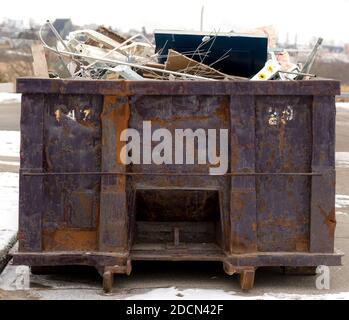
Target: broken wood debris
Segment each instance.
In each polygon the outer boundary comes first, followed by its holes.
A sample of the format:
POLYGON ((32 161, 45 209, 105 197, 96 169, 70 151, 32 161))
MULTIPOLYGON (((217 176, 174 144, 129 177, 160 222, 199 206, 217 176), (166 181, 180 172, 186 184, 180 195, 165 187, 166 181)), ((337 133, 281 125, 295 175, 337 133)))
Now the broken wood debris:
POLYGON ((47 78, 49 74, 47 64, 45 53, 43 46, 39 43, 40 44, 33 44, 31 47, 33 59, 33 66, 34 76, 37 77, 42 77, 47 78))
POLYGON ((188 74, 200 75, 206 77, 218 80, 246 80, 246 78, 238 77, 231 76, 223 73, 207 65, 198 62, 176 51, 169 48, 167 60, 165 64, 165 69, 168 70, 182 72, 188 74))

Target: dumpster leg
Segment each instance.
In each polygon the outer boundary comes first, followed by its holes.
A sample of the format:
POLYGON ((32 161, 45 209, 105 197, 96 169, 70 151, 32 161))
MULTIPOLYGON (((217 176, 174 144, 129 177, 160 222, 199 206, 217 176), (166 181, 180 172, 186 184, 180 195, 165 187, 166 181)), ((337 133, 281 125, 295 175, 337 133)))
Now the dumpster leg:
POLYGON ((246 290, 252 289, 254 284, 255 271, 255 267, 237 267, 233 265, 229 262, 227 261, 223 261, 223 268, 225 272, 229 275, 233 275, 237 272, 240 276, 240 283, 241 289, 246 290))
POLYGON ((132 270, 132 268, 131 259, 127 259, 126 264, 127 265, 122 265, 106 266, 104 267, 103 278, 103 288, 106 293, 110 293, 113 287, 114 278, 114 274, 123 274, 130 275, 132 270))
POLYGON ((105 272, 104 271, 103 278, 103 289, 105 293, 110 293, 112 291, 114 279, 114 275, 110 270, 105 272))
POLYGON ((241 289, 245 290, 249 290, 253 288, 254 284, 255 273, 255 269, 253 268, 245 268, 247 269, 242 269, 240 272, 240 283, 241 289))

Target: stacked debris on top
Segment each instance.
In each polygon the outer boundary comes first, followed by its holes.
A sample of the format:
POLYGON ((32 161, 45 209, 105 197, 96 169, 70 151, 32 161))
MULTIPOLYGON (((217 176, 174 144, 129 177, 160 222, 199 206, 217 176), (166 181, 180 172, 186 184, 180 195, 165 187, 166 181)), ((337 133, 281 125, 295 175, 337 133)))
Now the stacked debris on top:
POLYGON ((264 35, 254 34, 239 35, 234 33, 206 33, 175 31, 155 31, 155 45, 142 34, 136 34, 128 39, 104 27, 100 27, 96 30, 79 30, 70 32, 65 41, 52 24, 48 21, 40 30, 40 37, 43 47, 33 46, 34 70, 37 76, 49 76, 55 78, 112 79, 139 80, 207 80, 211 81, 220 80, 254 80, 258 81, 271 80, 297 80, 312 77, 309 73, 322 39, 319 40, 308 60, 304 66, 292 64, 286 51, 272 51, 268 53, 268 37, 264 35), (48 65, 44 62, 48 57, 48 65))

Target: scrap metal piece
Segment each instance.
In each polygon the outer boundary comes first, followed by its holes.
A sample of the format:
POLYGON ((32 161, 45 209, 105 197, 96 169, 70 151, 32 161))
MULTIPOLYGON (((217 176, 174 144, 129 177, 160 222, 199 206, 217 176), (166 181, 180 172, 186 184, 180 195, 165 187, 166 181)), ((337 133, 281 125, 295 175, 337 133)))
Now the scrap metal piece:
MULTIPOLYGON (((306 73, 298 72, 299 71, 299 67, 297 65, 297 68, 291 71, 290 69, 290 71, 286 71, 280 70, 279 73, 292 75, 295 76, 302 76, 314 78, 317 77, 315 74, 306 73)), ((291 79, 294 80, 294 79, 295 78, 291 79)), ((290 78, 289 76, 288 78, 290 78)))
POLYGON ((148 43, 140 42, 134 42, 132 43, 124 46, 119 49, 121 50, 129 55, 133 55, 142 57, 146 58, 150 58, 155 55, 155 50, 153 46, 148 43))
POLYGON ((76 37, 77 35, 81 35, 82 34, 95 41, 104 45, 106 45, 112 48, 114 48, 120 45, 120 43, 96 31, 88 29, 82 29, 84 30, 80 30, 72 32, 69 34, 68 39, 72 39, 76 37))
MULTIPOLYGON (((71 42, 71 44, 76 50, 78 52, 88 56, 99 57, 105 57, 108 53, 108 55, 111 59, 115 59, 125 61, 127 61, 127 56, 124 54, 115 51, 111 53, 109 52, 105 49, 80 43, 79 43, 74 46, 71 42)), ((95 60, 96 59, 87 59, 89 58, 85 59, 84 60, 91 65, 95 60)), ((87 69, 91 67, 87 66, 87 69)))
MULTIPOLYGON (((111 30, 103 26, 99 26, 95 31, 117 42, 122 43, 128 40, 122 36, 114 31, 111 30)), ((93 46, 99 46, 100 44, 100 43, 90 38, 86 42, 86 44, 93 46)), ((103 48, 111 48, 108 46, 102 45, 103 48)), ((131 41, 130 39, 128 43, 132 43, 132 39, 131 41)))
POLYGON ((46 24, 47 24, 60 43, 62 44, 65 50, 70 51, 68 47, 62 38, 59 33, 55 28, 52 23, 48 20, 47 20, 46 24))
POLYGON ((200 80, 204 80, 215 81, 215 79, 194 75, 171 71, 163 69, 160 69, 139 64, 110 59, 91 56, 86 55, 82 54, 69 52, 65 51, 60 51, 55 49, 51 47, 46 44, 44 44, 45 48, 46 48, 51 51, 64 56, 79 58, 92 59, 96 61, 104 62, 116 65, 126 65, 132 67, 149 71, 160 72, 164 74, 170 74, 181 77, 181 78, 185 79, 200 80))
MULTIPOLYGON (((103 58, 107 58, 113 54, 115 52, 120 50, 123 46, 127 45, 131 42, 137 38, 141 37, 142 38, 149 43, 149 40, 142 34, 137 34, 127 39, 123 42, 119 44, 120 45, 114 48, 103 56, 103 58)), ((95 65, 99 61, 95 61, 91 63, 86 67, 87 69, 90 68, 95 65)), ((87 43, 88 42, 84 43, 87 44, 87 43)))
MULTIPOLYGON (((315 61, 316 56, 322 44, 323 40, 323 38, 319 38, 316 43, 312 51, 308 57, 306 62, 305 62, 303 67, 301 71, 303 73, 309 73, 315 61)), ((306 77, 302 75, 301 74, 298 78, 297 76, 297 80, 302 80, 306 77)))
POLYGON ((124 79, 129 80, 143 80, 145 79, 136 72, 131 69, 131 67, 124 65, 119 65, 115 67, 107 70, 114 72, 115 72, 121 75, 124 79))
MULTIPOLYGON (((53 61, 55 71, 54 74, 58 74, 61 77, 65 78, 69 78, 73 75, 70 71, 70 69, 62 54, 60 54, 60 50, 58 49, 59 45, 69 52, 71 51, 51 22, 48 19, 47 22, 41 26, 40 30, 39 31, 39 37, 42 43, 43 47, 47 49, 49 47, 43 38, 43 29, 47 24, 57 39, 58 41, 56 45, 56 52, 51 50, 49 51, 55 52, 59 58, 55 59, 54 59, 50 53, 51 52, 48 52, 47 57, 48 57, 48 61, 50 61, 50 57, 53 61)), ((70 60, 72 61, 74 60, 78 65, 78 61, 73 59, 75 58, 69 56, 70 60)))

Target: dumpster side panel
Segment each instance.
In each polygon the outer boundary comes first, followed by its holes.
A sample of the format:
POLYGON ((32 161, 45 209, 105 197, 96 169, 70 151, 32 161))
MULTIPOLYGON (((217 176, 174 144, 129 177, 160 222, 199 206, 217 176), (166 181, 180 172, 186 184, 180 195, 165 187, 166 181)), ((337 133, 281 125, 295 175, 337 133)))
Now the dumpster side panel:
POLYGON ((266 96, 256 98, 256 172, 269 172, 270 175, 257 177, 257 195, 258 247, 259 251, 265 251, 304 252, 309 250, 310 197, 311 191, 310 178, 305 176, 280 176, 272 174, 285 172, 294 173, 303 173, 311 171, 312 146, 312 97, 288 97, 276 96, 270 97, 266 96))
MULTIPOLYGON (((231 177, 230 194, 230 206, 231 234, 229 252, 238 253, 257 252, 257 239, 256 176, 236 176, 231 177)), ((231 96, 230 100, 230 120, 231 130, 230 139, 231 149, 230 154, 231 172, 242 173, 255 173, 256 159, 255 142, 256 134, 255 97, 248 95, 245 96, 231 96)))
POLYGON ((316 176, 312 177, 311 210, 310 243, 310 251, 323 253, 328 252, 333 252, 334 248, 334 236, 336 223, 335 210, 335 118, 336 114, 335 103, 335 97, 331 96, 314 96, 313 105, 313 145, 312 168, 312 172, 323 172, 324 176, 316 176))
MULTIPOLYGON (((18 235, 19 241, 19 250, 30 252, 40 252, 42 249, 42 217, 44 210, 44 199, 45 191, 43 185, 43 176, 23 176, 21 173, 20 178, 19 201, 19 231, 18 235)), ((21 171, 36 173, 43 173, 43 156, 44 142, 43 138, 44 124, 45 96, 42 94, 28 94, 22 96, 21 121, 21 149, 20 153, 21 165, 21 171)))
MULTIPOLYGON (((99 250, 107 252, 123 252, 128 249, 129 221, 126 188, 126 176, 119 175, 117 176, 106 176, 102 177, 101 201, 101 210, 99 232, 99 250)), ((102 128, 102 171, 107 172, 126 172, 126 166, 121 162, 120 155, 121 150, 125 142, 121 143, 120 138, 121 132, 128 127, 130 112, 128 97, 122 96, 104 96, 103 112, 101 116, 102 128)))
MULTIPOLYGON (((99 172, 101 167, 101 133, 100 116, 102 108, 102 96, 84 95, 47 95, 44 101, 46 105, 44 131, 44 166, 45 172, 52 173, 77 172, 99 172)), ((45 176, 43 185, 45 192, 45 211, 43 215, 43 250, 48 251, 73 250, 97 250, 97 228, 99 216, 100 188, 100 176, 45 176)))

